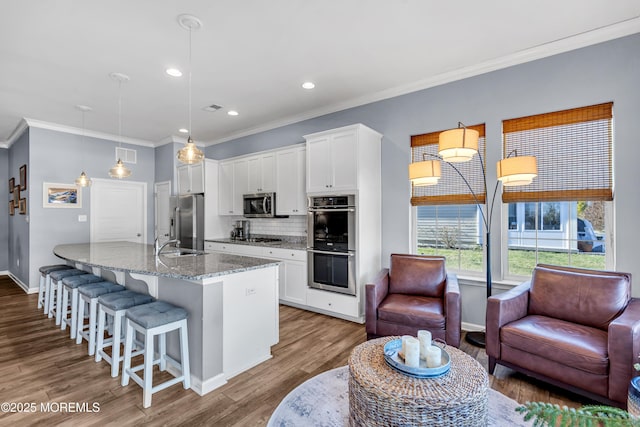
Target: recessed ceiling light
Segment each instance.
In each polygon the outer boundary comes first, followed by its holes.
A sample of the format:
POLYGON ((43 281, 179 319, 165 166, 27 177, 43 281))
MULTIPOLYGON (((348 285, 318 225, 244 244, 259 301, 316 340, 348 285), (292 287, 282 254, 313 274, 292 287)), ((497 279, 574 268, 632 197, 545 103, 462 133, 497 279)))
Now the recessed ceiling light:
POLYGON ((305 89, 311 89, 315 88, 315 84, 312 82, 306 82, 302 84, 302 87, 305 89))
POLYGON ((174 68, 170 68, 166 69, 166 71, 167 74, 173 77, 180 77, 182 76, 182 72, 178 69, 174 68))
POLYGON ((181 133, 184 133, 185 134, 189 133, 188 129, 184 128, 180 128, 178 131, 181 133))
POLYGON ((234 110, 229 110, 227 114, 231 116, 238 116, 239 114, 238 112, 234 110))

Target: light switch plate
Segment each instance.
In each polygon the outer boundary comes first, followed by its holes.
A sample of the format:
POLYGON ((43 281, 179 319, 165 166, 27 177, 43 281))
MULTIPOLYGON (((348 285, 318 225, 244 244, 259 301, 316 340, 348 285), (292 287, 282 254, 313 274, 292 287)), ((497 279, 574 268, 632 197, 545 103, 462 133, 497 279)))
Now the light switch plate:
POLYGON ((87 222, 87 215, 78 215, 78 222, 87 222))

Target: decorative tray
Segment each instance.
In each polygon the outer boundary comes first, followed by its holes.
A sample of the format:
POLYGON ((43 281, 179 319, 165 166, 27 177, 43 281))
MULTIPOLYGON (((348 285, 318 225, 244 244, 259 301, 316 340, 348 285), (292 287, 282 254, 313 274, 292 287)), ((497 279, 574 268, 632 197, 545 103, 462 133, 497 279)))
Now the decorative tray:
POLYGON ((447 373, 450 369, 450 356, 441 346, 441 366, 434 368, 428 368, 426 365, 426 361, 422 359, 420 361, 419 367, 410 367, 405 364, 403 359, 400 355, 402 348, 402 339, 395 339, 386 343, 384 347, 384 357, 387 364, 394 369, 406 375, 417 378, 433 378, 441 376, 447 373))

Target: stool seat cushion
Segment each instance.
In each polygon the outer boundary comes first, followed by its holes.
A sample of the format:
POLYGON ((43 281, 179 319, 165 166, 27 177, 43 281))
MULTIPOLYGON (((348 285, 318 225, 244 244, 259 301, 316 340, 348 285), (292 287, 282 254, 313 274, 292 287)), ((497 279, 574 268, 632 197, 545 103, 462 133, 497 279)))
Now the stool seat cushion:
POLYGON ((76 288, 84 284, 95 283, 104 281, 104 279, 98 276, 91 274, 87 274, 83 275, 79 275, 66 277, 62 279, 62 282, 65 287, 72 289, 76 288))
POLYGON ((55 281, 59 281, 66 277, 74 276, 79 275, 83 275, 88 274, 88 272, 81 270, 73 268, 69 269, 52 271, 50 275, 51 280, 55 281))
POLYGON ((125 288, 112 282, 106 281, 102 281, 104 282, 99 282, 82 285, 78 287, 78 291, 80 294, 90 298, 96 298, 100 296, 105 294, 123 291, 125 290, 125 288))
POLYGON ((182 308, 163 301, 156 301, 151 303, 137 306, 127 309, 126 316, 130 320, 147 329, 167 324, 187 318, 188 314, 186 310, 182 308))
POLYGON ((74 267, 62 264, 57 264, 59 265, 51 265, 43 266, 39 268, 39 272, 44 275, 47 275, 54 271, 71 269, 74 267))
POLYGON ((153 297, 147 294, 144 294, 128 290, 102 295, 98 298, 98 303, 114 311, 123 310, 132 307, 153 302, 153 297))

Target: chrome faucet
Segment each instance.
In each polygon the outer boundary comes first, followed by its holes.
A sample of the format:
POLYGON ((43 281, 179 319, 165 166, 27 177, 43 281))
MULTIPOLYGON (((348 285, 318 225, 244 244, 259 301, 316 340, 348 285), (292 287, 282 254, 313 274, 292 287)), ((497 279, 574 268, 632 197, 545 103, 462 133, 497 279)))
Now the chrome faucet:
POLYGON ((176 239, 168 240, 161 245, 160 246, 159 241, 157 237, 154 242, 154 248, 156 257, 157 256, 159 256, 161 252, 167 245, 174 244, 176 248, 180 248, 180 240, 176 239))

